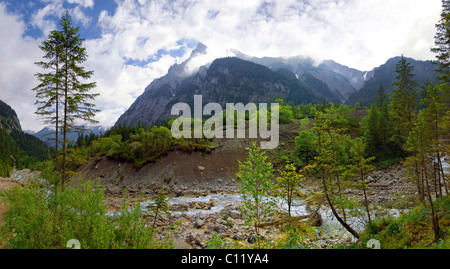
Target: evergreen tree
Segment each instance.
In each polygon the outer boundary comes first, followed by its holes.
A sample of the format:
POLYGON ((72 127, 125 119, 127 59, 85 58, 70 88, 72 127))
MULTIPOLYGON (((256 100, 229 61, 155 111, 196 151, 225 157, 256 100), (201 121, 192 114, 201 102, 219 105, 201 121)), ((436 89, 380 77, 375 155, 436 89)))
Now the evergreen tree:
POLYGON ((75 128, 76 120, 87 121, 91 123, 99 123, 92 118, 100 111, 95 109, 95 105, 90 102, 99 94, 93 94, 89 91, 97 86, 95 82, 87 83, 82 83, 92 77, 94 71, 86 71, 80 64, 86 61, 88 56, 86 50, 82 45, 84 39, 80 38, 79 31, 79 27, 73 27, 71 17, 67 11, 60 20, 59 25, 61 29, 61 33, 63 38, 62 43, 62 55, 61 59, 63 64, 61 70, 61 79, 63 87, 63 105, 64 109, 63 116, 63 125, 62 129, 63 137, 63 184, 67 177, 66 168, 67 142, 67 133, 75 128))
POLYGON ((438 24, 436 24, 435 47, 430 50, 435 53, 436 53, 436 57, 439 63, 438 71, 440 74, 439 80, 447 85, 450 80, 450 0, 442 0, 442 7, 441 18, 438 24))
POLYGON ((393 108, 393 124, 396 130, 396 134, 394 138, 399 145, 403 145, 410 130, 413 128, 415 116, 414 111, 416 104, 415 99, 417 94, 415 88, 418 84, 412 79, 415 75, 413 66, 405 60, 403 54, 396 67, 397 81, 392 84, 398 88, 393 93, 391 100, 393 108))
MULTIPOLYGON (((439 65, 437 70, 440 74, 439 79, 440 86, 439 87, 440 94, 439 95, 439 102, 445 106, 446 111, 443 116, 442 121, 446 132, 450 134, 450 0, 442 0, 442 7, 441 18, 439 22, 436 26, 435 47, 430 50, 436 54, 436 58, 439 65)), ((450 151, 448 148, 447 151, 450 151)))
POLYGON ((50 31, 50 33, 46 41, 45 39, 40 47, 44 54, 43 58, 48 61, 41 61, 34 63, 45 70, 50 70, 46 73, 37 73, 36 76, 40 83, 38 86, 32 89, 36 94, 36 101, 35 103, 38 107, 35 113, 43 118, 45 124, 51 124, 55 126, 56 133, 55 142, 55 170, 58 170, 58 161, 59 129, 61 121, 60 116, 60 100, 62 88, 61 74, 62 60, 62 46, 63 38, 62 33, 56 30, 50 31))

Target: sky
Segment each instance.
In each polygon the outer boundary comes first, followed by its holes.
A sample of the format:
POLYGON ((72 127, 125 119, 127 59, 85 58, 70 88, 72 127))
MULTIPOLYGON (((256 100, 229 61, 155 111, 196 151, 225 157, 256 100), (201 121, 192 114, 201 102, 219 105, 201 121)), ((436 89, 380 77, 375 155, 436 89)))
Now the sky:
POLYGON ((35 75, 40 70, 34 63, 42 60, 43 53, 39 48, 50 32, 58 27, 58 20, 66 10, 71 14, 75 26, 79 26, 83 44, 88 54, 88 59, 82 66, 95 72, 90 81, 96 81, 97 87, 91 92, 100 93, 94 102, 101 111, 96 118, 105 129, 111 127, 153 80, 166 74, 171 65, 185 61, 199 41, 208 46, 208 54, 204 61, 231 55, 234 49, 251 56, 261 57, 268 56, 274 57, 307 56, 318 61, 331 59, 341 64, 364 71, 368 71, 385 63, 389 58, 402 55, 420 60, 433 60, 436 56, 429 51, 434 46, 435 24, 440 20, 441 0, 245 0, 174 0, 168 1, 152 0, 0 0, 0 99, 10 105, 17 112, 23 130, 38 131, 44 127, 41 119, 35 116, 35 94, 31 89, 39 85, 35 75))

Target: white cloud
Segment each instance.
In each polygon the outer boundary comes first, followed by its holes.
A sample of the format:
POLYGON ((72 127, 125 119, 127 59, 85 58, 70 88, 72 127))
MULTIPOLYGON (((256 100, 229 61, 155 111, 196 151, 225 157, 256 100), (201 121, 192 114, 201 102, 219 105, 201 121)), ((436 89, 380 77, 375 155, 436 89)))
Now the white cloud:
MULTIPOLYGON (((94 4, 94 0, 67 0, 67 2, 72 3, 78 4, 79 5, 85 8, 93 8, 94 4)), ((103 1, 105 0, 101 0, 103 1)))
POLYGON ((85 27, 88 27, 91 21, 91 18, 85 15, 84 13, 79 6, 76 6, 71 12, 72 15, 74 19, 74 21, 79 23, 85 27))
POLYGON ((33 76, 38 70, 33 63, 41 59, 39 46, 40 41, 29 38, 23 38, 23 34, 25 30, 25 25, 20 19, 20 17, 8 13, 4 4, 0 2, 0 36, 3 36, 0 40, 0 46, 3 52, 0 55, 0 64, 2 72, 0 72, 0 98, 14 109, 17 113, 23 129, 40 130, 40 123, 34 115, 35 108, 34 103, 34 93, 30 90, 36 86, 37 81, 33 76))

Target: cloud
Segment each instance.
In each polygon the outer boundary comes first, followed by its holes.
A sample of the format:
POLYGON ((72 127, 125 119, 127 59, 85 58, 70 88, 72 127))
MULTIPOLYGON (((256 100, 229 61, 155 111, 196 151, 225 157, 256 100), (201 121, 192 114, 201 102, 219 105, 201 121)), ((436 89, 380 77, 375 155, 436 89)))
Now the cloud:
POLYGON ((37 82, 34 75, 38 70, 33 63, 41 58, 39 46, 40 42, 31 38, 23 37, 26 26, 21 20, 19 16, 8 13, 4 4, 0 2, 0 25, 8 27, 0 27, 0 34, 3 38, 0 39, 0 46, 4 52, 0 54, 0 64, 2 72, 0 72, 0 99, 9 104, 17 113, 22 126, 25 129, 39 130, 40 124, 34 114, 34 93, 30 90, 35 87, 37 82))
MULTIPOLYGON (((77 4, 85 8, 93 8, 94 4, 94 0, 67 0, 68 3, 72 3, 77 4)), ((101 1, 103 0, 99 0, 101 1)))

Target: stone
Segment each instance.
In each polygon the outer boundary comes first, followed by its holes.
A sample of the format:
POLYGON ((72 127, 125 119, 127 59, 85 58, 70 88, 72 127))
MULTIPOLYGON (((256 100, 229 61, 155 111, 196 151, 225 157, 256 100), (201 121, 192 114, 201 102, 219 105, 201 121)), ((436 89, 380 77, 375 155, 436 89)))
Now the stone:
POLYGON ((235 219, 240 218, 241 214, 238 210, 230 210, 227 215, 232 218, 235 219))
POLYGON ((205 169, 205 167, 203 166, 199 166, 196 168, 200 171, 204 171, 205 169))
POLYGON ((256 236, 254 235, 250 235, 247 240, 248 243, 252 244, 256 242, 256 236))
POLYGON ((204 223, 204 221, 202 219, 198 218, 196 219, 194 224, 195 228, 199 228, 203 227, 204 223))

